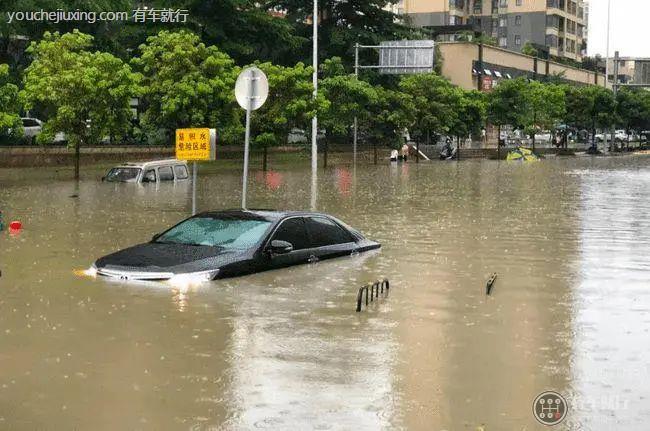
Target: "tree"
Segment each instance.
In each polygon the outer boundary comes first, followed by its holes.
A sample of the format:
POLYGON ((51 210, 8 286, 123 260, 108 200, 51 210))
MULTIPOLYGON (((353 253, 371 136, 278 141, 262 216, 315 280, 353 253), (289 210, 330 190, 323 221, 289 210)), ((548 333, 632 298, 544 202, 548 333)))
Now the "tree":
POLYGON ((364 133, 369 129, 368 121, 371 117, 373 108, 378 100, 378 95, 375 87, 351 74, 346 74, 339 56, 325 61, 322 68, 324 77, 321 82, 320 87, 329 104, 329 108, 320 116, 320 123, 326 132, 327 140, 325 146, 324 163, 325 167, 327 163, 327 145, 328 141, 344 142, 349 140, 355 117, 357 118, 358 129, 364 133))
POLYGON ((434 73, 410 75, 401 80, 399 86, 400 90, 409 95, 412 99, 416 109, 414 130, 421 138, 427 136, 427 142, 431 132, 447 134, 457 121, 462 96, 448 80, 434 73))
POLYGON ((403 142, 404 131, 413 126, 416 120, 416 106, 411 96, 405 93, 378 86, 375 88, 378 98, 376 103, 370 107, 371 115, 368 120, 367 133, 368 137, 372 140, 374 153, 374 163, 377 164, 377 143, 382 143, 391 148, 399 148, 403 142))
POLYGON ((527 134, 531 137, 533 151, 535 148, 535 133, 542 130, 552 130, 559 121, 564 118, 565 110, 565 98, 562 86, 551 84, 544 84, 537 81, 531 81, 525 89, 523 96, 525 109, 521 113, 520 118, 521 124, 524 128, 527 134))
POLYGON ((650 93, 646 91, 636 89, 624 88, 618 92, 616 100, 617 124, 625 128, 629 139, 630 132, 633 130, 639 132, 650 128, 650 93))
POLYGON ((457 91, 459 92, 460 102, 457 108, 458 112, 454 123, 452 127, 453 133, 458 139, 472 135, 478 135, 481 129, 485 124, 487 113, 487 103, 485 94, 476 90, 467 91, 457 87, 457 91))
POLYGON ((19 114, 21 107, 19 96, 19 90, 16 85, 6 82, 9 72, 9 67, 5 64, 0 64, 0 135, 6 135, 10 133, 14 136, 20 136, 22 133, 22 126, 19 114))
POLYGON ((596 147, 595 140, 596 128, 602 128, 611 126, 614 122, 615 118, 616 102, 611 91, 603 87, 597 86, 586 86, 582 87, 568 87, 565 94, 566 116, 566 123, 576 128, 592 130, 592 147, 596 147))
POLYGON ((145 107, 143 122, 145 126, 154 129, 161 128, 165 129, 169 140, 173 141, 175 129, 189 127, 212 127, 217 128, 220 138, 227 141, 243 133, 240 108, 236 105, 233 90, 238 72, 233 60, 215 46, 205 46, 196 34, 186 31, 171 32, 162 30, 158 35, 149 37, 146 44, 140 45, 141 57, 133 59, 133 64, 143 73, 143 103, 145 107))
MULTIPOLYGON (((376 45, 385 40, 412 39, 419 31, 407 26, 402 17, 389 11, 386 7, 391 2, 387 0, 350 0, 345 2, 337 0, 319 0, 318 5, 320 53, 323 59, 337 56, 343 58, 346 64, 352 64, 354 57, 354 44, 376 45)), ((285 11, 287 21, 293 23, 296 34, 301 36, 308 41, 311 37, 311 26, 313 10, 313 5, 312 1, 296 0, 271 0, 266 3, 267 8, 285 11)), ((300 53, 305 60, 311 57, 311 45, 307 42, 300 53)))
POLYGON ((66 135, 69 145, 75 148, 75 179, 79 178, 80 145, 97 142, 106 135, 123 134, 129 126, 128 120, 131 115, 129 100, 139 92, 139 76, 133 73, 129 66, 113 55, 106 53, 88 51, 93 41, 92 36, 75 31, 64 34, 46 32, 41 41, 32 43, 27 52, 33 57, 33 61, 25 71, 24 86, 22 93, 26 109, 30 109, 37 104, 45 107, 52 115, 48 118, 38 139, 42 143, 51 142, 55 133, 62 132, 66 135))
POLYGON ((535 57, 538 55, 538 51, 529 40, 523 46, 521 50, 522 54, 523 54, 535 57))
MULTIPOLYGON (((527 82, 523 79, 516 79, 503 81, 491 92, 487 95, 487 118, 490 123, 497 126, 498 132, 498 140, 500 141, 501 137, 501 127, 508 125, 519 127, 522 123, 521 113, 525 104, 523 96, 527 82)), ((500 142, 497 145, 497 154, 500 158, 500 142)))
POLYGON ((268 146, 286 144, 290 131, 295 128, 306 129, 311 119, 317 112, 326 108, 326 103, 322 93, 314 100, 311 80, 312 68, 299 63, 292 67, 285 67, 263 62, 257 66, 267 75, 269 82, 269 95, 266 103, 252 116, 252 129, 254 133, 254 144, 262 146, 264 151, 262 169, 267 170, 268 146))

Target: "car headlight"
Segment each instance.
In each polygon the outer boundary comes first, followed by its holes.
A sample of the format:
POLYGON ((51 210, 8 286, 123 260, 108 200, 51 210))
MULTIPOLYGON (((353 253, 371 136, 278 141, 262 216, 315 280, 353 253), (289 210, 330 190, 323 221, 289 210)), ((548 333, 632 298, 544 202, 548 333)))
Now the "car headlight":
POLYGON ((197 284, 202 283, 213 280, 219 273, 219 269, 214 270, 204 271, 197 272, 177 274, 173 276, 169 279, 169 282, 176 285, 180 285, 197 284))

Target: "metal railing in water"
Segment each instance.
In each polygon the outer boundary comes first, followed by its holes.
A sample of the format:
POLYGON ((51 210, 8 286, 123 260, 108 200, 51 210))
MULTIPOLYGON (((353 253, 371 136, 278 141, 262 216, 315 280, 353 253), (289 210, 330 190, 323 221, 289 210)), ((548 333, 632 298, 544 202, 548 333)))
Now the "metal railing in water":
POLYGON ((388 278, 381 281, 377 281, 372 284, 365 285, 359 289, 357 297, 357 304, 356 311, 360 312, 362 307, 363 297, 365 291, 365 302, 366 308, 369 304, 369 302, 373 302, 375 298, 379 298, 380 294, 383 296, 387 297, 389 293, 390 285, 388 278))

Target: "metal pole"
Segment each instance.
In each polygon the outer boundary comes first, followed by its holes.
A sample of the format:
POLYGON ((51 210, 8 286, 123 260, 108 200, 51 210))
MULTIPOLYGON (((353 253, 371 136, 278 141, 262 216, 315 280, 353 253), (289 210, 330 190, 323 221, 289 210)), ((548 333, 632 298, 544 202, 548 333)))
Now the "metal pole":
MULTIPOLYGON (((614 100, 617 96, 618 86, 618 82, 619 60, 619 51, 615 51, 614 60, 614 69, 613 86, 613 90, 614 100)), ((612 126, 611 138, 612 142, 612 149, 616 143, 615 134, 615 123, 612 126)))
MULTIPOLYGON (((611 0, 608 0, 607 11, 607 18, 606 41, 606 59, 605 88, 609 88, 609 62, 610 56, 609 58, 610 52, 610 29, 611 7, 611 0)), ((607 147, 607 134, 605 130, 604 137, 604 142, 607 147)), ((612 134, 610 146, 613 148, 613 136, 612 134)))
POLYGON ((245 209, 247 204, 247 191, 248 169, 249 159, 250 133, 251 111, 251 101, 249 98, 249 103, 248 107, 246 111, 246 124, 245 137, 244 160, 244 167, 242 189, 242 209, 245 209))
MULTIPOLYGON (((353 147, 353 164, 356 165, 357 153, 358 126, 358 120, 355 114, 354 120, 354 124, 353 147)), ((358 80, 359 62, 359 46, 358 41, 355 45, 355 76, 358 80)))
POLYGON ((192 194, 192 215, 195 215, 197 211, 196 210, 196 193, 197 187, 198 169, 198 165, 196 161, 194 161, 193 163, 193 167, 192 194))
MULTIPOLYGON (((313 7, 313 14, 312 18, 313 24, 313 77, 312 75, 313 83, 313 93, 314 99, 316 99, 318 90, 318 1, 314 0, 313 7)), ((312 120, 312 135, 311 158, 312 175, 316 175, 317 169, 317 145, 318 123, 317 117, 315 115, 312 120)))

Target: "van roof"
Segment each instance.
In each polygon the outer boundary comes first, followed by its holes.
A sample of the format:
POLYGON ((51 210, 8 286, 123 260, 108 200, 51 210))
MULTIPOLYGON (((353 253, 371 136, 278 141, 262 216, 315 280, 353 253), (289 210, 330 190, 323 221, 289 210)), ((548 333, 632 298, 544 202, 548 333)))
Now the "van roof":
POLYGON ((153 165, 176 164, 188 165, 186 161, 174 159, 164 159, 160 160, 147 161, 133 162, 126 162, 116 167, 134 167, 145 168, 149 167, 153 165))

